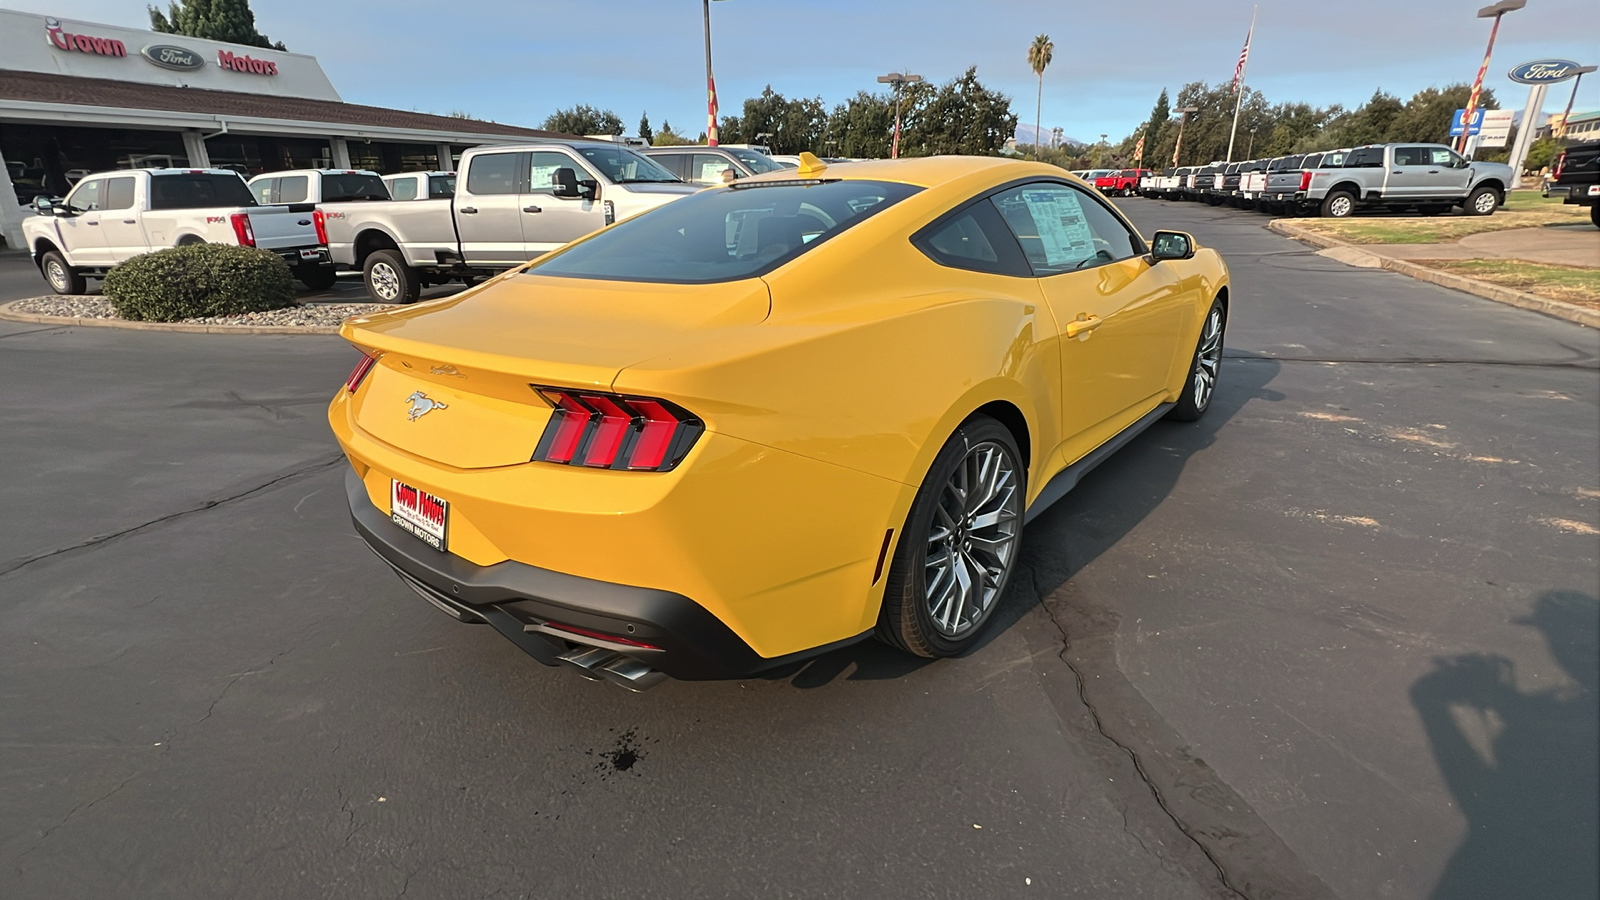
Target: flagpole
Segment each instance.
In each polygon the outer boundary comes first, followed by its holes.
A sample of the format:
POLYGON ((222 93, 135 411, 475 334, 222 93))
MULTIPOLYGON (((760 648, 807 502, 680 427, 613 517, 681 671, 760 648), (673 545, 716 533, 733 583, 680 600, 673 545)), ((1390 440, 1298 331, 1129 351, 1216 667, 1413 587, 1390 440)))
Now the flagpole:
POLYGON ((1245 56, 1240 66, 1238 81, 1236 88, 1236 107, 1234 112, 1226 161, 1231 163, 1235 143, 1239 116, 1245 88, 1245 77, 1248 65, 1248 51, 1253 38, 1253 29, 1256 19, 1259 6, 1253 8, 1251 25, 1247 34, 1246 51, 1245 56))

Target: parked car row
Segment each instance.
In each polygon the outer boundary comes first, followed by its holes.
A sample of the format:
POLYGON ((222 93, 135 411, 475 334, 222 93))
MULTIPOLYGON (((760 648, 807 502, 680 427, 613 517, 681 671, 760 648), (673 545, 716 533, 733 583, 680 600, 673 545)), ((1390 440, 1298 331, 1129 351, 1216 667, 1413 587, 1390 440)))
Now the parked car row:
POLYGON ((1439 144, 1392 143, 1234 162, 1214 162, 1207 165, 1170 168, 1139 178, 1137 192, 1144 197, 1172 200, 1190 200, 1286 215, 1318 215, 1340 219, 1364 210, 1416 211, 1423 215, 1438 215, 1459 206, 1468 215, 1491 215, 1503 202, 1512 180, 1512 170, 1505 164, 1465 159, 1450 148, 1439 144))

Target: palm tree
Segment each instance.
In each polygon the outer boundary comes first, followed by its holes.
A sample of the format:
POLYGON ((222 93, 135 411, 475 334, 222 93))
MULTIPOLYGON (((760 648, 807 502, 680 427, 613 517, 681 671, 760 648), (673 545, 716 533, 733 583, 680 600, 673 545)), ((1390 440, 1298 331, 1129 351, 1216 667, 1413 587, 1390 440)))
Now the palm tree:
POLYGON ((1039 158, 1039 147, 1041 123, 1042 97, 1042 78, 1044 70, 1052 62, 1053 45, 1047 34, 1039 34, 1033 41, 1028 50, 1027 59, 1028 63, 1039 79, 1038 96, 1036 102, 1035 157, 1039 158))

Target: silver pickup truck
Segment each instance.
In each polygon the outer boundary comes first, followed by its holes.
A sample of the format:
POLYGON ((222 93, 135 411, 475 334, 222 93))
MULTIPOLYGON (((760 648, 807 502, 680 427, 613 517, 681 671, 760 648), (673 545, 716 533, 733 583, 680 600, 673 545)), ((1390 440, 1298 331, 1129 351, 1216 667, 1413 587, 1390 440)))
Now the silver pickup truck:
POLYGON ((1362 208, 1416 209, 1424 215, 1435 215, 1460 205, 1467 215, 1492 215, 1501 204, 1512 179, 1512 169, 1505 164, 1466 160, 1448 147, 1436 144, 1397 143, 1353 148, 1338 168, 1317 168, 1306 181, 1306 187, 1281 201, 1302 208, 1317 208, 1324 217, 1345 218, 1362 208))
MULTIPOLYGON (((318 205, 325 214, 330 248, 338 264, 363 271, 368 292, 380 303, 408 303, 417 299, 423 286, 459 279, 467 283, 523 263, 607 225, 699 190, 632 149, 610 141, 570 140, 514 145, 485 145, 465 151, 451 197, 435 199, 433 192, 410 200, 390 200, 379 176, 367 172, 384 198, 318 205)), ((283 179, 303 172, 260 175, 252 183, 268 178, 283 179)))

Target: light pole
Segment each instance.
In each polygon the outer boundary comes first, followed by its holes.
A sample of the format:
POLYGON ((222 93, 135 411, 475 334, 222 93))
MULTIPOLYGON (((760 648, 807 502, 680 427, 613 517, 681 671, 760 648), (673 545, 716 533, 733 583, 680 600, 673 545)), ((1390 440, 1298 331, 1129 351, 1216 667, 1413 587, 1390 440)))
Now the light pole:
POLYGON ((1459 142, 1456 146, 1457 152, 1464 152, 1469 136, 1470 126, 1477 107, 1482 86, 1490 61, 1501 18, 1505 13, 1521 9, 1526 6, 1527 0, 1500 0, 1490 6, 1481 8, 1476 15, 1480 18, 1493 18, 1494 22, 1485 55, 1467 101, 1462 131, 1459 142))
POLYGON ((1253 140, 1257 129, 1253 127, 1249 129, 1249 139, 1247 146, 1246 159, 1250 159, 1253 148, 1253 140))
POLYGON ((1575 71, 1574 86, 1563 114, 1560 137, 1565 138, 1568 131, 1567 121, 1570 116, 1581 79, 1582 75, 1597 71, 1597 66, 1582 66, 1575 71))
POLYGON ((707 141, 709 146, 718 146, 717 124, 718 106, 712 68, 711 36, 709 7, 711 0, 703 0, 706 73, 708 96, 708 114, 707 141))
POLYGON ((1103 133, 1099 136, 1101 137, 1100 145, 1097 151, 1097 166, 1103 164, 1103 154, 1106 147, 1106 141, 1109 134, 1103 133))
POLYGON ((896 102, 895 122, 891 152, 891 159, 897 159, 901 125, 901 112, 902 90, 904 84, 923 82, 923 76, 915 74, 892 72, 886 75, 876 77, 879 83, 891 84, 895 86, 896 102))
POLYGON ((1179 153, 1187 114, 1198 111, 1197 107, 1190 106, 1179 108, 1175 111, 1179 113, 1180 121, 1180 129, 1176 139, 1172 161, 1174 167, 1178 166, 1179 153))

